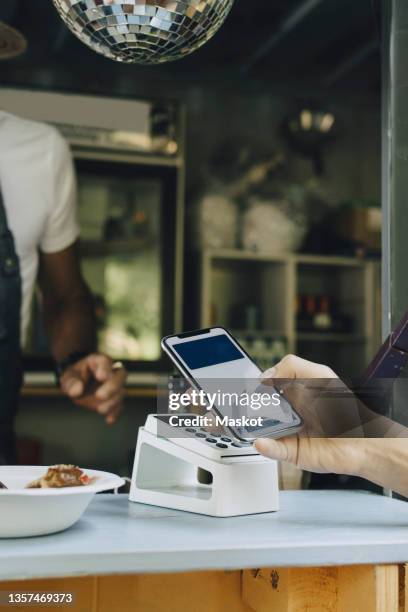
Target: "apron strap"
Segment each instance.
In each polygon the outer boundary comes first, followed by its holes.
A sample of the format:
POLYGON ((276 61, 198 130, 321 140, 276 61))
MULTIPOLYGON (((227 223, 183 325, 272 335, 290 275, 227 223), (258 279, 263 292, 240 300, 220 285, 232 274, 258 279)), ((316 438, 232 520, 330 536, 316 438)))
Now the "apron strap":
POLYGON ((3 197, 1 191, 1 183, 0 185, 0 237, 1 241, 0 248, 0 271, 6 276, 16 276, 20 274, 19 261, 15 249, 14 239, 8 225, 7 216, 3 197))
POLYGON ((3 236, 7 234, 9 230, 8 225, 4 203, 1 188, 1 184, 0 187, 0 236, 3 236))
POLYGON ((7 221, 7 216, 0 185, 0 464, 15 464, 17 460, 14 427, 14 421, 17 408, 18 392, 21 385, 20 321, 21 301, 21 280, 18 256, 15 249, 14 239, 7 221))

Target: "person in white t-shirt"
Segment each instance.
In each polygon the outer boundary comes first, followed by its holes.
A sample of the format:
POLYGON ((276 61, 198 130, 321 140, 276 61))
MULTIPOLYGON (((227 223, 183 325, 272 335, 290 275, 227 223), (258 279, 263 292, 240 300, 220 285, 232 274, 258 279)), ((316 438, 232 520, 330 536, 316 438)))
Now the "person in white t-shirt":
MULTIPOLYGON (((121 410, 126 373, 121 363, 114 364, 108 356, 96 352, 96 329, 92 297, 81 275, 77 245, 79 230, 76 217, 76 191, 75 176, 69 148, 57 130, 50 126, 24 119, 1 111, 1 95, 0 91, 0 201, 3 229, 0 233, 0 300, 0 361, 3 366, 0 370, 0 462, 11 462, 15 457, 15 450, 10 442, 18 390, 11 390, 10 378, 14 378, 15 365, 7 372, 6 364, 17 363, 15 354, 27 337, 31 300, 37 280, 42 296, 44 316, 52 354, 56 361, 61 390, 77 404, 100 413, 110 425, 116 420, 121 410), (20 316, 18 333, 10 329, 20 316), (2 443, 2 433, 9 431, 7 441, 2 443), (18 306, 20 312, 12 314, 13 304, 18 306)), ((0 58, 15 55, 23 47, 21 35, 0 22, 0 58)))

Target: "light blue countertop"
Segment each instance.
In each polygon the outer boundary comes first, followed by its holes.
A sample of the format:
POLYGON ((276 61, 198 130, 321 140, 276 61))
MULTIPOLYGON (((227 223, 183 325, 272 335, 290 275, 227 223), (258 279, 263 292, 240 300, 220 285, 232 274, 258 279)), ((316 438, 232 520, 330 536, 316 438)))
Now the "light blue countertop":
POLYGON ((126 496, 97 495, 81 520, 66 532, 43 537, 8 540, 0 540, 0 580, 25 578, 103 574, 177 572, 192 570, 251 568, 273 566, 316 566, 373 563, 394 563, 408 561, 408 503, 366 493, 333 491, 295 491, 281 493, 281 508, 280 512, 231 518, 214 518, 138 504, 129 503, 126 496))

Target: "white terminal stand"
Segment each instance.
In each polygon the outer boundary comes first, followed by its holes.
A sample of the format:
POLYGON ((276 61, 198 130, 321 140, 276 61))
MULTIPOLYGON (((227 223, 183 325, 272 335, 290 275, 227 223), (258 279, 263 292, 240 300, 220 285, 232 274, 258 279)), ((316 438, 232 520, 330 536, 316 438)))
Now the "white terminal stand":
POLYGON ((218 517, 227 517, 274 511, 279 510, 279 496, 277 462, 260 456, 251 445, 241 445, 231 437, 218 435, 215 442, 212 433, 203 434, 203 430, 199 428, 183 431, 183 437, 174 438, 174 427, 161 420, 161 415, 149 415, 145 425, 139 429, 130 493, 129 497, 130 501, 154 505, 218 517))

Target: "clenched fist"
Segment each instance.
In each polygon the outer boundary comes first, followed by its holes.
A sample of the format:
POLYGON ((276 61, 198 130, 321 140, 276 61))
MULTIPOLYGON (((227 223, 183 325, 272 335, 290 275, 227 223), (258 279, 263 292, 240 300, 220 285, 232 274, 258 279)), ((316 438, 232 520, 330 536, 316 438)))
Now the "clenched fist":
POLYGON ((66 368, 60 378, 60 385, 63 392, 79 406, 95 411, 104 416, 109 425, 113 424, 117 419, 123 408, 124 389, 127 373, 122 364, 113 362, 108 356, 98 353, 92 353, 66 368))

